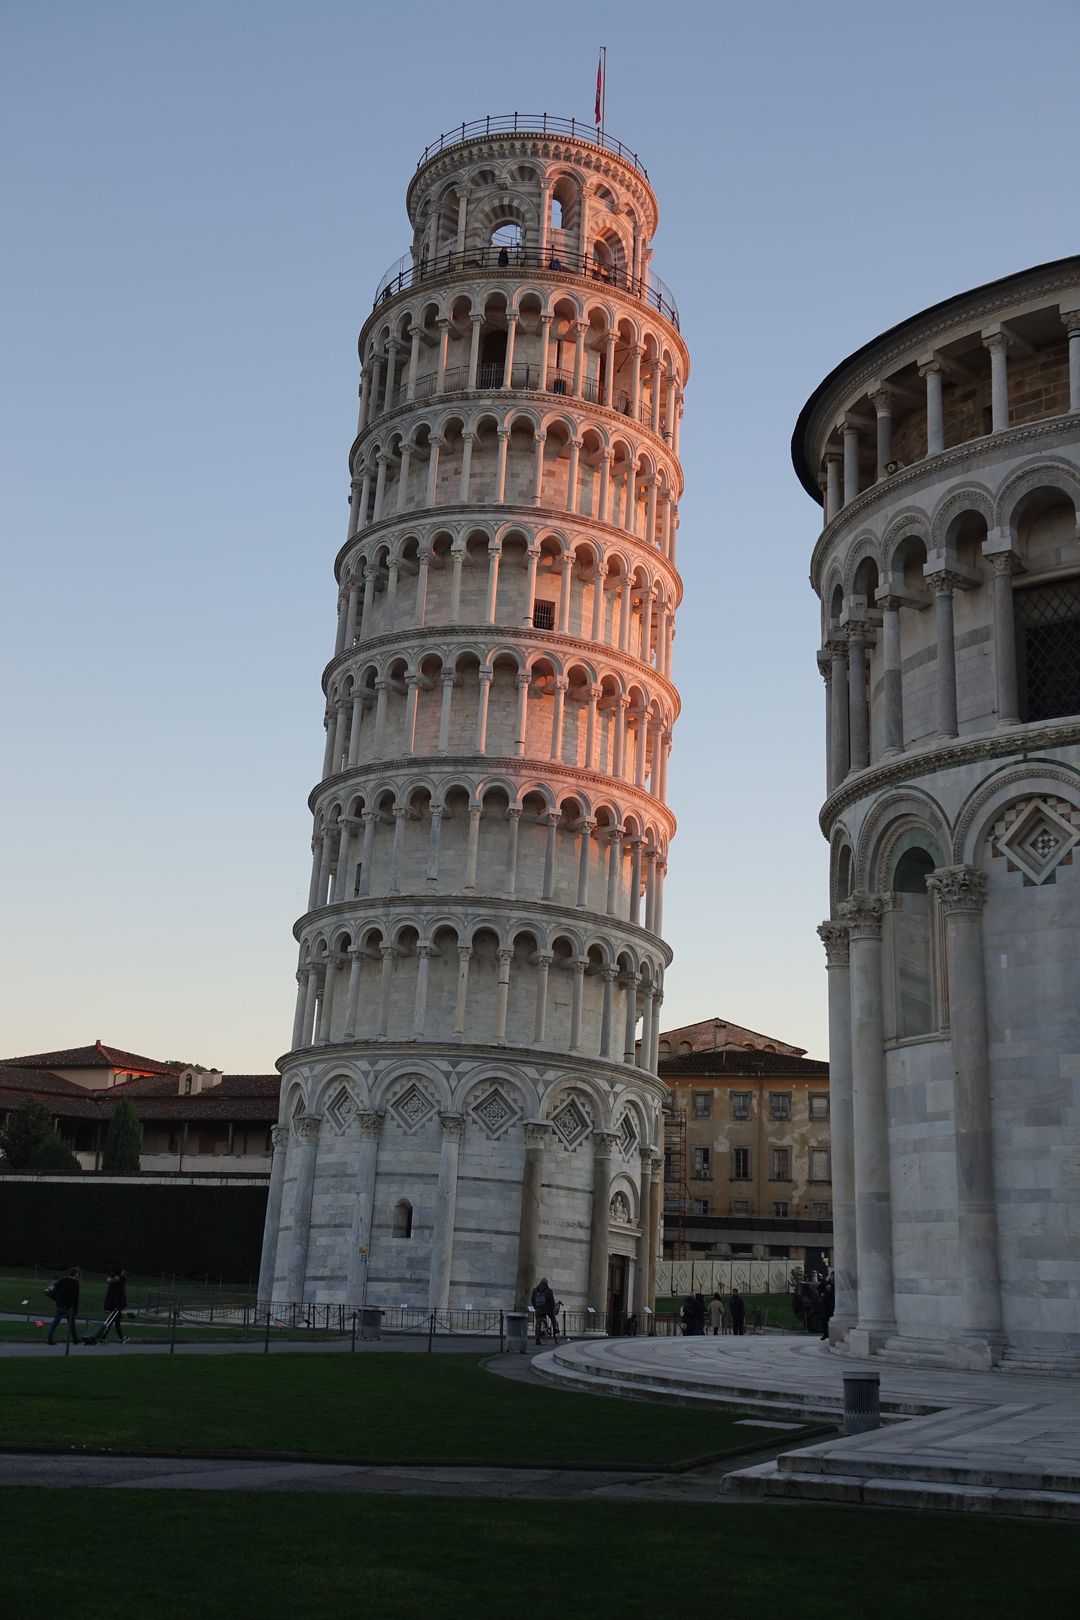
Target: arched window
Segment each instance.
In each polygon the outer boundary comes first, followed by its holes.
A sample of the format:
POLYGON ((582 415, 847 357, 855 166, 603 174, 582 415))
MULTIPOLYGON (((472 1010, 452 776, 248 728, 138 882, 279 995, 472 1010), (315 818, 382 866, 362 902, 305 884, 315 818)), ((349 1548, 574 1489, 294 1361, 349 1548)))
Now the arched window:
POLYGON ((398 1238, 408 1239, 412 1237, 413 1208, 410 1202, 406 1200, 400 1200, 395 1206, 393 1214, 393 1237, 398 1238))
POLYGON ((940 996, 937 992, 938 966, 941 956, 937 938, 937 913, 932 894, 927 890, 926 879, 938 863, 925 848, 914 843, 903 851, 896 863, 892 882, 893 898, 886 935, 886 947, 890 958, 893 1007, 892 1027, 896 1038, 903 1039, 928 1034, 940 1027, 940 996))
POLYGON ((1014 599, 1017 649, 1018 693, 1021 719, 1029 722, 1059 718, 1080 713, 1080 577, 1075 576, 1016 590, 1014 599))
POLYGON ((562 199, 554 194, 551 201, 551 209, 550 224, 552 229, 559 230, 564 229, 564 208, 562 199))

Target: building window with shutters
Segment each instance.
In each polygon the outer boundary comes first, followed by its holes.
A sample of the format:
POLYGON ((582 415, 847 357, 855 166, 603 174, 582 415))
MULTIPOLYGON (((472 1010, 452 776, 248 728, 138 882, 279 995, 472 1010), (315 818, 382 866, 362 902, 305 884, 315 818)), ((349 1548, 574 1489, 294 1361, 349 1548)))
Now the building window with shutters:
POLYGON ((693 1095, 693 1118, 698 1119, 705 1119, 711 1117, 712 1109, 712 1093, 695 1091, 693 1095))
POLYGON ((733 1216, 749 1216, 751 1212, 750 1200, 746 1199, 732 1199, 730 1202, 730 1214, 733 1216))
POLYGON ((707 1147, 695 1147, 693 1151, 692 1166, 692 1179, 697 1180, 711 1179, 712 1175, 711 1160, 711 1149, 707 1147))
POLYGON ((750 1149, 745 1147, 736 1147, 731 1149, 731 1180, 751 1180, 750 1149))
POLYGON ((809 1097, 809 1117, 811 1121, 828 1121, 830 1116, 829 1111, 829 1094, 825 1092, 810 1092, 809 1097))
POLYGON ((732 1112, 732 1118, 738 1120, 748 1120, 751 1116, 751 1093, 745 1092, 733 1092, 731 1096, 732 1112))
POLYGON ((772 1214, 775 1219, 786 1219, 789 1215, 789 1203, 785 1200, 774 1200, 772 1204, 772 1214))
POLYGON ((709 1198, 691 1200, 692 1213, 699 1216, 709 1216, 711 1207, 709 1198))
POLYGON ((791 1181, 791 1149, 784 1147, 770 1149, 770 1180, 775 1181, 791 1181))
POLYGON ((787 1092, 783 1093, 771 1092, 769 1096, 770 1106, 770 1118, 774 1120, 791 1120, 791 1093, 787 1092))
POLYGON ((810 1182, 827 1183, 831 1182, 831 1154, 828 1148, 815 1148, 810 1150, 810 1182))

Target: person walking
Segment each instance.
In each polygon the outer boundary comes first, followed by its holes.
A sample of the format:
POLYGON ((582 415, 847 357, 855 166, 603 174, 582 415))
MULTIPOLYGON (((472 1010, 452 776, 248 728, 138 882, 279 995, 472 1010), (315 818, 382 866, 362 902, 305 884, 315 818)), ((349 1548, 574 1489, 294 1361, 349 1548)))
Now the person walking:
POLYGON ((706 1319, 707 1309, 704 1297, 700 1291, 693 1295, 693 1326, 691 1331, 697 1336, 704 1336, 706 1332, 706 1319))
POLYGON ((544 1320, 550 1321, 554 1343, 558 1345, 558 1330, 555 1298, 546 1278, 541 1278, 532 1293, 531 1302, 535 1315, 535 1342, 538 1347, 541 1343, 544 1320))
POLYGON ((709 1316, 713 1337, 723 1332, 725 1315, 723 1302, 719 1293, 714 1293, 709 1304, 709 1316))
POLYGON ((111 1329, 115 1327, 118 1340, 121 1344, 125 1342, 122 1330, 122 1313, 127 1307, 127 1297, 126 1290, 127 1272, 122 1268, 119 1268, 107 1278, 104 1303, 105 1321, 97 1342, 105 1342, 111 1329))
POLYGON ((732 1329, 733 1334, 741 1336, 744 1334, 745 1322, 745 1302, 737 1287, 733 1287, 731 1292, 730 1305, 730 1310, 732 1329))
POLYGON ((71 1266, 65 1275, 56 1280, 46 1291, 54 1303, 55 1313, 47 1335, 47 1343, 53 1346, 55 1330, 61 1321, 66 1321, 71 1342, 80 1343, 76 1319, 79 1302, 80 1288, 78 1267, 71 1266))
POLYGON ((822 1330, 820 1336, 821 1340, 829 1340, 829 1324, 835 1309, 835 1273, 830 1273, 821 1288, 821 1308, 822 1330))

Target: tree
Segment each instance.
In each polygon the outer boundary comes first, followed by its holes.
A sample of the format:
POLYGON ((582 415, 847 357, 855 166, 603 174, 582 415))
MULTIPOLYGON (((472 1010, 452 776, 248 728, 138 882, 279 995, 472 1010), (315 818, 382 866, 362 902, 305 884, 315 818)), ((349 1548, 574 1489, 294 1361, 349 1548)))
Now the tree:
POLYGON ((102 1158, 102 1170, 107 1173, 122 1174, 138 1173, 140 1166, 142 1131, 136 1112, 130 1101, 123 1098, 115 1108, 106 1133, 102 1158))
POLYGON ((17 1170, 29 1167, 34 1150, 53 1131, 52 1118, 45 1106, 39 1100, 31 1098, 19 1106, 9 1117, 6 1128, 0 1135, 0 1150, 3 1156, 2 1162, 5 1169, 17 1170))
POLYGON ((190 1069, 199 1072, 211 1072, 207 1067, 197 1062, 190 1062, 186 1060, 169 1059, 165 1061, 165 1066, 171 1068, 178 1070, 190 1069))
POLYGON ((81 1166, 72 1150, 54 1128, 51 1114, 39 1100, 31 1098, 25 1102, 10 1115, 6 1129, 0 1135, 0 1168, 11 1170, 79 1170, 81 1166))
POLYGON ((82 1168, 74 1151, 51 1127, 33 1148, 27 1169, 38 1171, 78 1171, 82 1168))

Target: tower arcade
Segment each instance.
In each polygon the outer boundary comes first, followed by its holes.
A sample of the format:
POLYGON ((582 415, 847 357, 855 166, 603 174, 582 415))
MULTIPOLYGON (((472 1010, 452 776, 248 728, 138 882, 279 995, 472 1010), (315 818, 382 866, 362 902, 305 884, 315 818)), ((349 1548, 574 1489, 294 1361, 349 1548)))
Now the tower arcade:
POLYGON ((295 926, 300 958, 292 1048, 284 1059, 259 1298, 446 1306, 520 1306, 542 1271, 569 1309, 624 1312, 650 1303, 662 1204, 657 1046, 668 949, 662 939, 663 885, 674 821, 666 804, 667 762, 679 701, 670 675, 678 577, 679 427, 689 363, 672 297, 650 268, 658 208, 644 168, 624 147, 568 120, 487 120, 464 126, 424 153, 406 192, 412 247, 382 280, 359 339, 362 377, 347 538, 337 557, 338 609, 335 651, 324 672, 326 741, 321 777, 310 798, 315 830, 308 909, 295 926))

